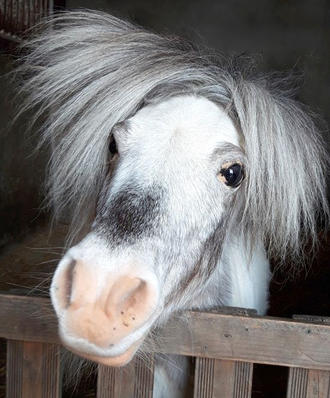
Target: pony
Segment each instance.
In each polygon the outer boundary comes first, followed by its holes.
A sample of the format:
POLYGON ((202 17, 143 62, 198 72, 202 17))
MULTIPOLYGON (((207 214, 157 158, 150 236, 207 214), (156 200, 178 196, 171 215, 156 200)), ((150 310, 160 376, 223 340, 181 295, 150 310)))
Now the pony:
MULTIPOLYGON (((41 144, 48 144, 51 152, 47 180, 47 198, 56 219, 69 213, 71 222, 68 249, 56 268, 50 290, 51 299, 58 318, 60 339, 69 350, 87 359, 111 366, 123 366, 131 360, 149 333, 165 323, 172 314, 189 309, 205 310, 221 306, 253 307, 260 315, 266 312, 271 274, 269 258, 275 257, 283 264, 288 258, 301 264, 307 241, 313 247, 317 246, 319 221, 328 217, 325 182, 326 155, 315 117, 306 107, 295 100, 287 79, 275 74, 261 74, 247 57, 223 57, 180 38, 153 33, 131 23, 101 12, 84 10, 59 13, 25 44, 25 53, 20 70, 24 77, 21 92, 27 97, 19 112, 34 110, 40 129, 41 144)), ((164 360, 156 366, 156 378, 162 386, 156 388, 155 396, 168 396, 170 379, 164 360)))

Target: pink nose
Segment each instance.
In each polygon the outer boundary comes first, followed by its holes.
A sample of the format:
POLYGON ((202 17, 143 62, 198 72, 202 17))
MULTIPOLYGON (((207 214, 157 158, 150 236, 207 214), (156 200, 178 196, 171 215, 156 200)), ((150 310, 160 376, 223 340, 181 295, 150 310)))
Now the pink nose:
POLYGON ((115 276, 110 275, 102 280, 97 274, 97 270, 90 265, 80 261, 74 261, 56 276, 53 299, 56 303, 55 308, 64 315, 66 331, 77 338, 82 338, 99 347, 109 348, 139 328, 149 319, 155 308, 156 302, 155 287, 150 283, 137 276, 135 271, 115 276))

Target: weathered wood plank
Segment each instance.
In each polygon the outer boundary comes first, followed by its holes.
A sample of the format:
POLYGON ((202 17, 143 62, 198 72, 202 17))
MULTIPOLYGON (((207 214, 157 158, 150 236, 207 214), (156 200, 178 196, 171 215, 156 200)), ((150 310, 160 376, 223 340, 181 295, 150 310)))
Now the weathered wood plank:
POLYGON ((186 312, 183 320, 173 318, 160 332, 160 344, 156 348, 156 352, 214 358, 275 365, 312 368, 317 369, 330 370, 330 328, 326 325, 311 325, 306 322, 267 317, 246 317, 194 312, 186 312), (172 334, 172 330, 180 330, 180 341, 172 334))
POLYGON ((115 368, 110 367, 102 365, 98 365, 97 382, 97 398, 109 398, 114 397, 115 379, 115 368))
MULTIPOLYGON (((287 398, 330 398, 330 371, 327 371, 314 369, 294 368, 290 368, 289 373, 287 393, 287 398)), ((302 315, 294 315, 292 319, 313 323, 330 325, 330 318, 326 317, 302 315)))
POLYGON ((41 376, 42 380, 42 397, 53 398, 60 398, 62 389, 61 360, 61 352, 60 346, 56 344, 42 344, 43 351, 42 356, 42 372, 41 376))
POLYGON ((212 398, 213 396, 214 369, 214 363, 218 360, 207 358, 196 358, 195 370, 194 385, 194 398, 212 398))
POLYGON ((317 370, 315 369, 311 370, 302 368, 290 368, 289 373, 288 385, 287 392, 287 398, 330 398, 330 372, 328 371, 317 370))
POLYGON ((144 354, 143 357, 136 356, 135 361, 135 377, 134 394, 134 398, 152 398, 153 394, 154 370, 154 355, 150 353, 148 354, 144 354))
POLYGON ((235 380, 234 387, 234 391, 233 398, 247 398, 251 397, 252 389, 253 363, 239 362, 238 360, 235 364, 235 371, 234 376, 235 380))
POLYGON ((253 364, 251 363, 223 360, 218 360, 206 358, 196 358, 194 398, 248 398, 251 396, 252 388, 252 382, 253 364))
POLYGON ((309 398, 330 398, 330 371, 314 370, 309 370, 308 373, 307 394, 306 397, 309 398))
POLYGON ((102 365, 98 365, 97 395, 97 398, 132 398, 134 394, 135 365, 133 361, 124 367, 118 368, 109 367, 102 365))
POLYGON ((99 365, 98 369, 97 392, 97 398, 152 398, 153 388, 153 375, 154 363, 153 354, 147 354, 142 359, 137 356, 127 366, 120 368, 115 368, 99 365))
MULTIPOLYGON (((224 360, 218 360, 206 358, 196 358, 194 394, 195 397, 216 398, 247 398, 251 396, 252 386, 252 381, 253 363, 224 360)), ((257 315, 256 311, 252 309, 240 308, 220 307, 208 312, 220 314, 233 315, 247 317, 257 315)))
POLYGON ((307 393, 308 371, 308 369, 298 368, 290 368, 289 370, 289 374, 287 390, 287 398, 305 398, 307 393))
POLYGON ((8 339, 24 341, 30 341, 50 343, 59 343, 57 328, 57 320, 49 299, 38 297, 19 296, 6 294, 0 294, 0 337, 8 339))
MULTIPOLYGON (((173 319, 162 329, 157 332, 159 337, 157 345, 153 344, 155 352, 241 361, 326 370, 330 371, 330 326, 323 324, 311 325, 309 322, 266 317, 235 316, 231 315, 195 312, 184 313, 184 318, 173 319), (180 337, 174 332, 180 329, 180 337)), ((56 319, 53 313, 48 299, 32 297, 23 297, 8 295, 0 295, 0 318, 6 321, 0 323, 0 337, 17 340, 47 342, 58 342, 56 319)))
POLYGON ((51 344, 30 342, 21 342, 10 340, 7 343, 7 391, 6 393, 8 398, 59 398, 61 394, 60 365, 60 354, 58 345, 51 344))
POLYGON ((22 396, 23 369, 23 342, 13 341, 8 340, 7 343, 7 353, 6 376, 6 398, 17 398, 22 396))

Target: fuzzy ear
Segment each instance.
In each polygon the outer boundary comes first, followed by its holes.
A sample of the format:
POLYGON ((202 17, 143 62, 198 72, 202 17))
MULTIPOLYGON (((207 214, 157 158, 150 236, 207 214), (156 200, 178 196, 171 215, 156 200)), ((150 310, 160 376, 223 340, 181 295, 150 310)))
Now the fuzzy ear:
POLYGON ((302 251, 308 239, 312 239, 312 244, 317 243, 317 224, 320 220, 320 216, 328 218, 329 212, 326 196, 325 170, 327 161, 325 147, 313 119, 302 106, 290 98, 275 91, 271 92, 263 81, 249 82, 243 80, 238 83, 237 88, 233 93, 234 111, 237 115, 242 133, 245 141, 245 149, 248 160, 248 179, 246 189, 246 201, 243 216, 243 222, 246 228, 252 230, 253 235, 261 235, 270 251, 270 255, 275 255, 283 260, 288 254, 299 261, 302 255, 302 251))

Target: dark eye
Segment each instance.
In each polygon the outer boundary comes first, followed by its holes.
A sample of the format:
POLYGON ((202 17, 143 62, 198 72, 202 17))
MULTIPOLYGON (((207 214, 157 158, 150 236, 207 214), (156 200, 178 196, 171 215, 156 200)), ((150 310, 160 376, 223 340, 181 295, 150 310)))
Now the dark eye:
POLYGON ((116 155, 114 154, 118 153, 117 146, 116 142, 113 136, 113 134, 110 139, 109 146, 109 150, 112 155, 116 155))
POLYGON ((244 177, 244 170, 242 165, 237 163, 235 163, 227 167, 222 168, 220 171, 220 175, 221 175, 220 179, 228 186, 235 188, 239 186, 242 181, 244 177))

